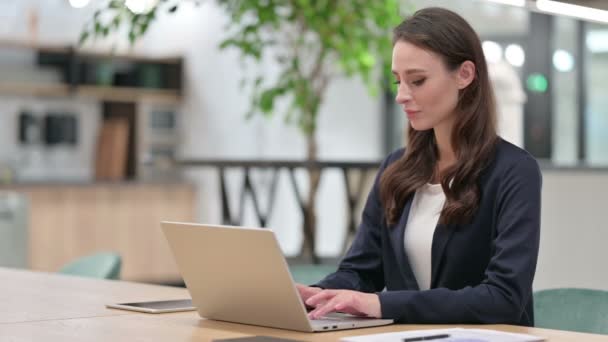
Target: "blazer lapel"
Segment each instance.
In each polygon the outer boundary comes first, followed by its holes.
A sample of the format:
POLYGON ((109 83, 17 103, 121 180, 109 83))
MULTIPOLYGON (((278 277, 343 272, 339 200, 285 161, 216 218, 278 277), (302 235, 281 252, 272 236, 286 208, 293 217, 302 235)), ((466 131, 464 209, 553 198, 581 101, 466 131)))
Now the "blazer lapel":
POLYGON ((432 247, 431 252, 431 288, 435 288, 437 285, 437 277, 441 259, 442 259, 445 249, 454 232, 458 227, 454 225, 437 224, 433 237, 432 247))
POLYGON ((418 283, 414 275, 404 248, 404 234, 408 219, 413 197, 412 195, 406 203, 405 207, 398 223, 390 228, 390 236, 391 244, 396 255, 397 263, 408 288, 414 290, 419 290, 418 283))

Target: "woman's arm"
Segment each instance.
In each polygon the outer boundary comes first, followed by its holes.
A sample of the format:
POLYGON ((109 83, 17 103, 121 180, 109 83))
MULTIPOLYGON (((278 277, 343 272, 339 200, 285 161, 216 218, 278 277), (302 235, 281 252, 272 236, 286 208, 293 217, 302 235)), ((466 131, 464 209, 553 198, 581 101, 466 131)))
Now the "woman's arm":
POLYGON ((314 286, 326 289, 346 289, 364 292, 374 292, 381 291, 384 287, 384 281, 380 230, 383 226, 383 211, 380 199, 379 188, 381 175, 389 164, 403 155, 403 148, 389 155, 383 162, 376 176, 373 187, 368 196, 362 215, 362 220, 354 240, 348 252, 341 262, 337 271, 329 275, 314 286))
POLYGON ((380 291, 385 287, 382 260, 382 251, 380 229, 382 229, 383 211, 380 200, 379 189, 381 175, 388 165, 402 155, 403 150, 399 150, 388 156, 381 165, 375 179, 373 187, 368 196, 362 215, 362 220, 354 240, 348 252, 341 262, 337 271, 329 275, 312 287, 306 287, 298 286, 298 290, 305 304, 315 309, 308 314, 311 319, 317 319, 332 311, 337 311, 364 316, 381 317, 380 302, 378 296, 375 292, 380 291))

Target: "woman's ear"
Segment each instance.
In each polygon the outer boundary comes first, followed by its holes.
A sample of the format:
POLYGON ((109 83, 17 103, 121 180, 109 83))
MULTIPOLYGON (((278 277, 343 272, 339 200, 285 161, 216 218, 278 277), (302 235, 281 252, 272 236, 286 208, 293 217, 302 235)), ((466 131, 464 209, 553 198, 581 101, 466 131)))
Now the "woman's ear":
POLYGON ((463 89, 471 84, 475 78, 476 74, 476 67, 474 63, 468 60, 461 64, 457 73, 458 88, 463 89))

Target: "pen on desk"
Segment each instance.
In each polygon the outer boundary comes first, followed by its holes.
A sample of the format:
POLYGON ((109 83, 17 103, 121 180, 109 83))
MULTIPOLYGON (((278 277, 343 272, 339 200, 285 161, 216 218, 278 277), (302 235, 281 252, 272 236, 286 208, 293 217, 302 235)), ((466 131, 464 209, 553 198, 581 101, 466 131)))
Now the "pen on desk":
POLYGON ((441 339, 450 337, 450 335, 448 334, 441 334, 437 335, 433 335, 416 337, 406 338, 403 339, 403 342, 425 341, 430 340, 441 339))

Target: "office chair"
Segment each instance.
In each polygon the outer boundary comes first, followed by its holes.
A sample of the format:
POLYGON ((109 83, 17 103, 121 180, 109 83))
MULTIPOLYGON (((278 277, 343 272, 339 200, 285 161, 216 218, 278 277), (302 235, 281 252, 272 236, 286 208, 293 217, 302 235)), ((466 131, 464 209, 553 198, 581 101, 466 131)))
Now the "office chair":
POLYGON ((289 268, 293 278, 295 282, 300 283, 306 285, 310 285, 315 283, 323 279, 327 275, 336 271, 337 266, 333 265, 319 265, 303 264, 301 265, 290 265, 289 268))
POLYGON ((113 253, 98 253, 86 256, 77 259, 67 264, 60 269, 58 273, 87 277, 102 279, 119 279, 122 261, 120 255, 113 253))
POLYGON ((608 291, 577 288, 558 288, 538 291, 534 293, 534 305, 535 327, 566 330, 599 334, 608 334, 608 291))

